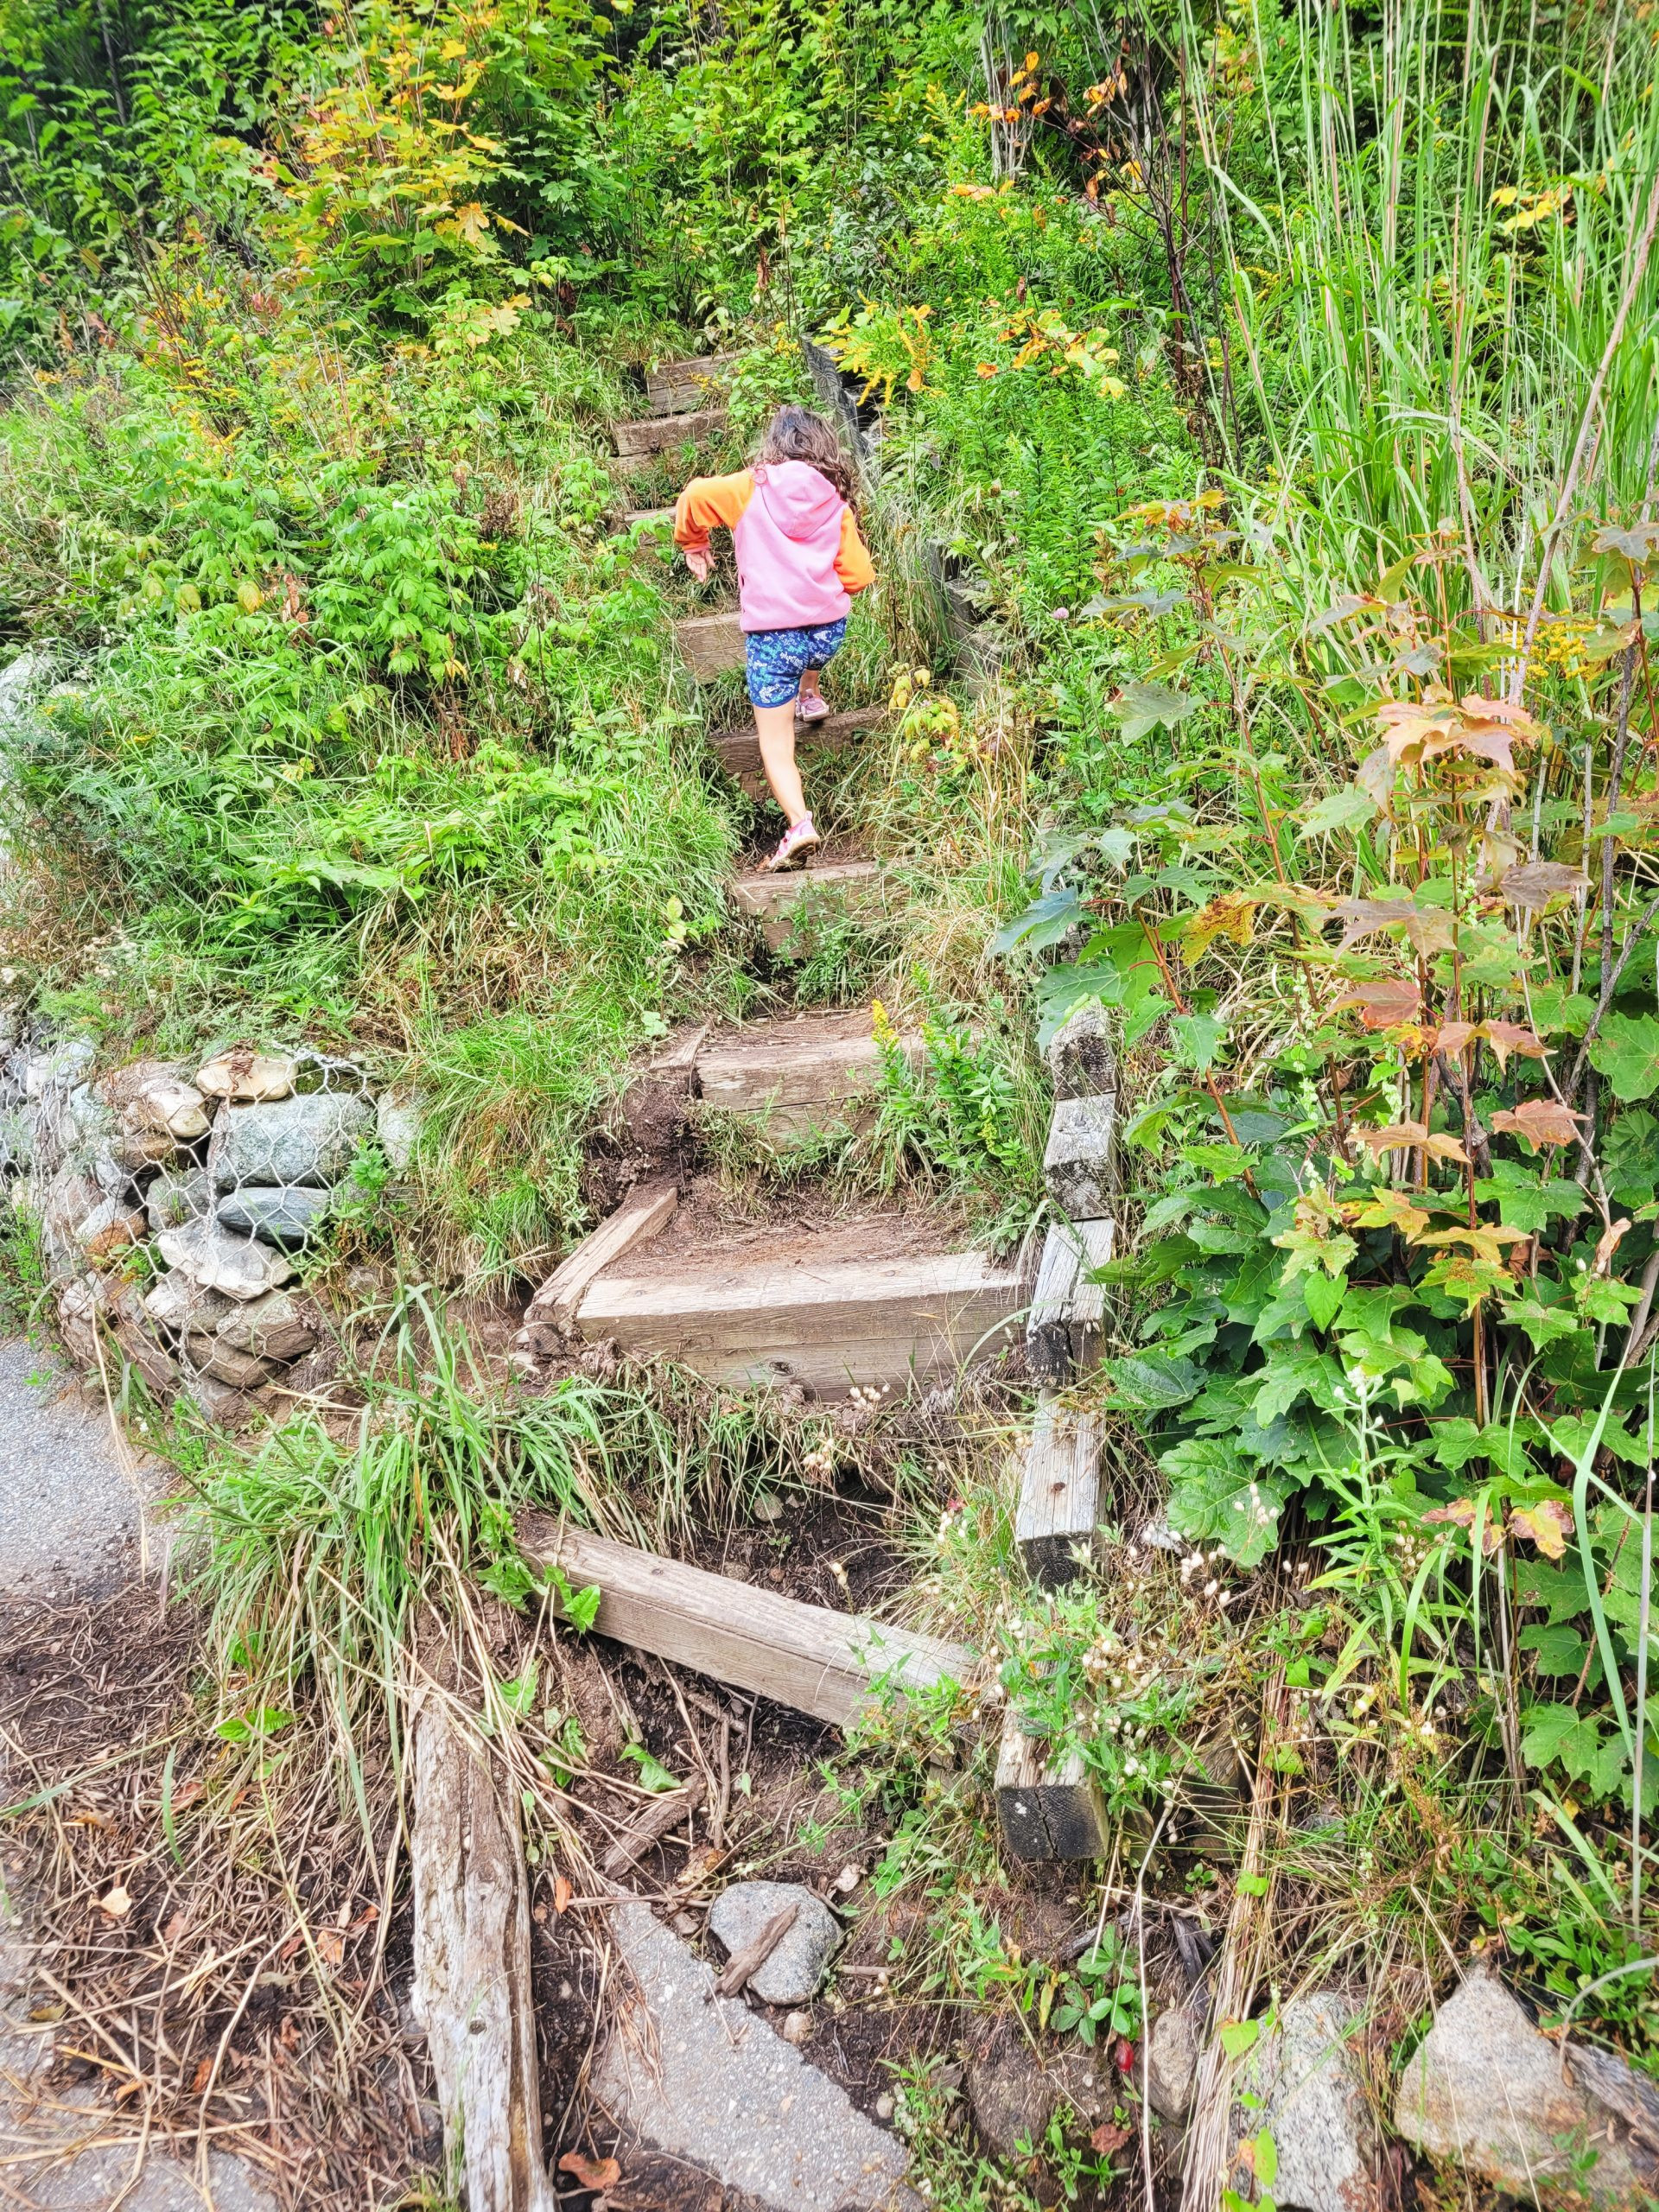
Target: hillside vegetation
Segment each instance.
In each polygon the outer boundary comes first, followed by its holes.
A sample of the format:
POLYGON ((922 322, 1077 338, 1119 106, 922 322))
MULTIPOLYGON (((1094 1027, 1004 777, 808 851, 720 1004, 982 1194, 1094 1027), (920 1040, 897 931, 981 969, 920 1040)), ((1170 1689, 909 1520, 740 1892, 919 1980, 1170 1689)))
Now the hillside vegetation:
MULTIPOLYGON (((6 731, 4 940, 36 1018, 120 1056, 184 1056, 244 1037, 351 1055, 424 1103, 411 1177, 373 1176, 317 1269, 337 1287, 365 1260, 401 1285, 351 1440, 308 1413, 236 1446, 178 1429, 199 1497, 220 1711, 305 1713, 294 1791, 341 1745, 364 1810, 392 1764, 397 1659, 422 1596, 455 1597, 526 1496, 660 1541, 872 1453, 919 1575, 912 1609, 988 1655, 1031 1732, 1097 1776, 1124 1839, 1107 1891, 1152 1883, 1226 1917, 1231 1866, 1154 1859, 1160 1808, 1205 1746, 1233 1735, 1279 1777, 1273 1919, 1249 1999, 1340 1971, 1368 1979, 1395 2065, 1417 2044, 1452 1961, 1491 1959, 1541 2011, 1659 2075, 1652 1847, 1659 1762, 1649 1630, 1659 1336, 1659 116, 1648 10, 1478 0, 1083 10, 522 0, 309 10, 237 0, 0 0, 0 315, 10 356, 0 435, 0 626, 53 659, 51 696, 6 731), (1044 1046, 1079 1005, 1111 1008, 1123 1048, 1126 1168, 1109 1355, 1079 1399, 1109 1417, 1116 1493, 1103 1556, 1058 1594, 1010 1576, 1006 1436, 939 1452, 625 1376, 524 1404, 467 1363, 435 1308, 533 1284, 615 1196, 626 1075, 684 1022, 872 1001, 926 1038, 919 1071, 892 1049, 876 1117, 830 1141, 728 1144, 715 1165, 755 1201, 931 1196, 1004 1250, 1043 1222, 1044 1046), (880 571, 828 682, 838 704, 892 703, 832 797, 906 887, 903 908, 756 966, 730 921, 725 887, 771 821, 722 778, 705 739, 743 713, 739 680, 694 687, 670 628, 699 591, 629 509, 669 500, 690 465, 736 464, 780 399, 812 399, 801 340, 830 347, 878 428, 864 521, 880 571), (740 356, 717 445, 618 475, 608 436, 658 360, 711 351, 740 356)), ((995 2005, 1075 2036, 1136 2035, 1144 1987, 1119 1963, 1109 1993, 1034 1964, 1002 1928, 983 1751, 950 1783, 899 1723, 835 1785, 883 1829, 882 1893, 925 1898, 927 1942, 895 1978, 919 2005, 995 2005)), ((952 2210, 1141 2190, 1135 2139, 1066 2132, 1001 2164, 970 2148, 934 2061, 906 2077, 918 2168, 952 2210)))

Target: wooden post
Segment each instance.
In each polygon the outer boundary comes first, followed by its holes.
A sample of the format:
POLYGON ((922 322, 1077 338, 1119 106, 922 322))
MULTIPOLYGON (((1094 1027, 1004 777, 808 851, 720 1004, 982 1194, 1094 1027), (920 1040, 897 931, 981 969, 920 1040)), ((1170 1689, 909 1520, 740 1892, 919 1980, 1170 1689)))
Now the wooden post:
POLYGON ((1116 1224, 1107 1220, 1051 1224, 1046 1238, 1027 1323, 1027 1358, 1033 1373, 1043 1383, 1061 1388, 1085 1371, 1099 1355, 1103 1328, 1104 1288, 1087 1278, 1113 1256, 1116 1224))
POLYGON ((1016 1543, 1030 1576, 1043 1586, 1055 1587, 1073 1580, 1084 1571, 1075 1554, 1092 1550, 1098 1524, 1102 1449, 1101 1423, 1097 1416, 1068 1411, 1046 1396, 1040 1403, 1025 1460, 1015 1524, 1016 1543))
MULTIPOLYGON (((413 1818, 410 1861, 415 1909, 413 2007, 428 2039, 444 2125, 446 2155, 469 2212, 556 2212, 556 2199, 543 2162, 537 2031, 531 1989, 526 1871, 515 1803, 505 1803, 485 1756, 456 1728, 444 1690, 433 1685, 416 1694, 412 1726, 413 1818)), ((436 1640, 429 1632, 420 1640, 431 1650, 436 1640)))
POLYGON ((1107 1847, 1107 1815, 1099 1784, 1089 1775, 1079 1753, 1049 1762, 1044 1745, 1026 1735, 1012 1714, 1005 1724, 1000 1748, 995 1787, 1001 1834, 1010 1853, 1024 1861, 1094 1859, 1103 1855, 1107 1847))

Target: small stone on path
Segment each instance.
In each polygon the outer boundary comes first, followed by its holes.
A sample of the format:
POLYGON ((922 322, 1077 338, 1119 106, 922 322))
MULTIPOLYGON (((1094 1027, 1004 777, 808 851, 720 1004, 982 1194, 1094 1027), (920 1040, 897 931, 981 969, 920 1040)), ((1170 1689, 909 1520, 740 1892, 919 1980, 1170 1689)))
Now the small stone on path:
POLYGON ((845 1937, 842 1925, 818 1897, 801 1885, 756 1880, 736 1883, 721 1892, 709 1910, 708 1929, 734 1955, 757 1942, 771 1921, 792 1906, 797 1910, 795 1920, 749 1980, 747 1987, 765 2003, 783 2007, 809 2003, 820 1989, 833 1956, 845 1937))
POLYGON ((1155 2112, 1173 2124, 1184 2121, 1191 2107, 1199 2054, 1198 2033, 1192 2015, 1182 2006, 1172 2006, 1159 2013, 1154 2022, 1147 2044, 1145 2056, 1145 2085, 1147 2100, 1155 2112))
POLYGON ((845 2094, 740 2000, 713 1998, 714 1971, 639 1904, 622 1904, 609 1913, 611 1932, 642 1994, 623 2007, 594 2074, 594 2096, 620 2126, 645 2147, 678 2159, 778 2212, 921 2212, 922 2199, 905 2183, 906 2147, 857 2111, 845 2094))

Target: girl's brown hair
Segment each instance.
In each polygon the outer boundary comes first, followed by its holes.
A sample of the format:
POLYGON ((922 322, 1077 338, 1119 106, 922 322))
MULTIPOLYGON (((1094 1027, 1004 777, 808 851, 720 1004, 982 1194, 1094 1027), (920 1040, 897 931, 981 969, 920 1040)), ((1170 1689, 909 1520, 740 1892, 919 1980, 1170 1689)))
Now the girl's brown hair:
POLYGON ((830 481, 847 505, 856 509, 858 481, 855 468, 842 447, 834 427, 820 415, 800 406, 785 405, 779 410, 767 429, 757 458, 760 466, 799 461, 815 468, 830 481))

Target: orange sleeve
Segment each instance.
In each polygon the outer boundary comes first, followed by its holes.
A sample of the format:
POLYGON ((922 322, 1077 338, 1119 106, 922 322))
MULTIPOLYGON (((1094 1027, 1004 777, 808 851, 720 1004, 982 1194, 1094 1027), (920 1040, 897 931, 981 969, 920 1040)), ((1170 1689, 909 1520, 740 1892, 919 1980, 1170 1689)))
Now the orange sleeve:
POLYGON ((843 512, 840 542, 836 560, 836 575, 843 588, 855 595, 874 582, 875 573, 871 557, 861 538, 854 511, 849 507, 843 512))
POLYGON ((683 490, 676 506, 673 535, 676 544, 683 550, 703 550, 709 546, 710 529, 716 527, 734 528, 753 493, 753 471, 745 470, 731 475, 694 479, 683 490))

